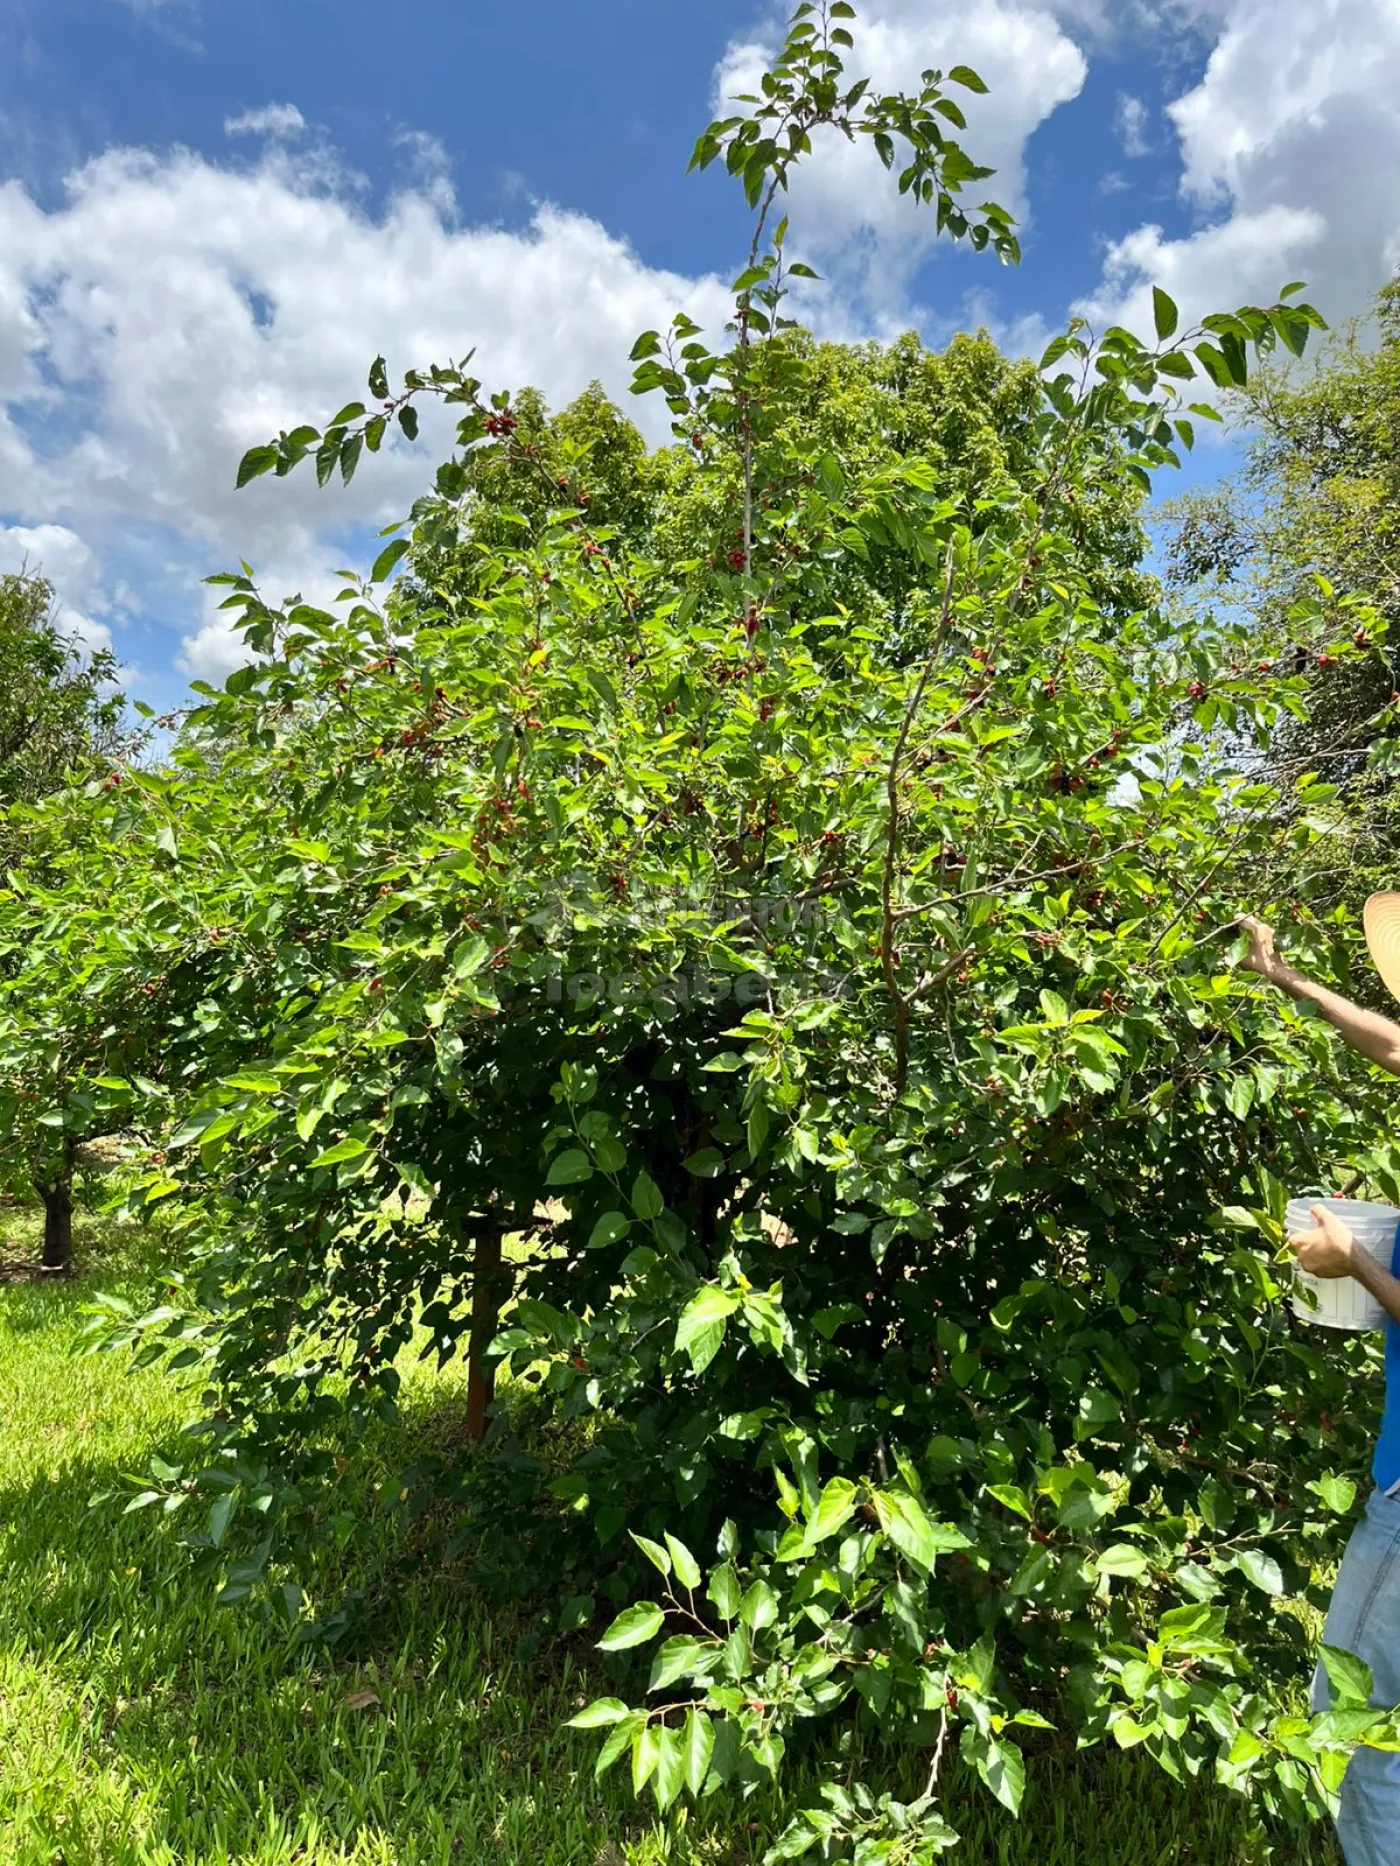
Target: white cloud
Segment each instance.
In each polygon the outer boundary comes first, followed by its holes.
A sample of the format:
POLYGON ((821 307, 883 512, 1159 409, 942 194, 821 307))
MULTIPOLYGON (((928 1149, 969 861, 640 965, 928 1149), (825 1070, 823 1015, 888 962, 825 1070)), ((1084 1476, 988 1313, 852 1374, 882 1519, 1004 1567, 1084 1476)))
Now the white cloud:
MULTIPOLYGON (((1024 151, 1027 138, 1058 106, 1078 96, 1089 70, 1083 51, 1062 29, 1051 6, 1018 0, 978 0, 972 5, 953 5, 950 0, 871 0, 854 27, 856 46, 846 57, 849 73, 872 76, 874 91, 917 90, 922 70, 970 64, 991 88, 987 98, 948 86, 969 119, 964 145, 975 162, 997 169, 995 178, 966 190, 970 205, 993 197, 1020 219, 1026 215, 1024 151)), ((792 189, 793 236, 823 263, 856 325, 890 331, 906 328, 912 316, 906 294, 911 278, 934 250, 933 214, 916 208, 889 183, 868 140, 852 144, 832 133, 817 138, 792 189)), ((716 74, 716 106, 729 115, 733 94, 753 91, 776 40, 769 36, 731 44, 716 74)))
POLYGON ((302 112, 293 104, 270 104, 262 107, 245 111, 238 116, 225 119, 224 125, 225 133, 231 137, 247 135, 283 138, 298 135, 306 130, 307 124, 302 112))
POLYGON ((1150 113, 1144 100, 1134 95, 1123 93, 1117 98, 1116 125, 1125 155, 1130 159, 1138 159, 1150 153, 1151 147, 1146 134, 1150 113))
POLYGON ((1149 285, 1155 281, 1179 298, 1187 316, 1271 297, 1291 279, 1306 278, 1311 298, 1333 323, 1363 313, 1400 258, 1400 198, 1393 184, 1400 162, 1400 0, 1221 0, 1198 11, 1219 32, 1202 79, 1168 108, 1180 141, 1183 196, 1210 223, 1181 238, 1169 239, 1156 226, 1143 226, 1108 249, 1102 284, 1081 307, 1095 322, 1116 321, 1150 330, 1149 285))
MULTIPOLYGON (((0 521, 20 530, 61 528, 107 572, 169 591, 188 617, 182 664, 188 672, 227 671, 227 630, 206 609, 199 576, 245 556, 281 587, 307 589, 346 553, 330 540, 402 515, 451 436, 442 417, 424 419, 425 445, 392 444, 364 463, 352 487, 318 490, 309 467, 283 483, 267 478, 236 494, 234 468, 246 448, 304 420, 320 421, 364 389, 366 365, 381 351, 395 369, 463 356, 475 344, 474 369, 489 387, 535 384, 558 406, 598 376, 626 406, 632 338, 684 306, 713 332, 723 324, 729 297, 719 282, 648 269, 628 246, 590 219, 541 204, 523 231, 454 228, 445 216, 444 176, 430 149, 414 146, 423 185, 404 190, 376 217, 327 185, 323 154, 301 164, 283 148, 266 153, 253 169, 227 170, 195 155, 110 151, 70 178, 66 202, 46 212, 16 183, 0 186, 0 521)), ((78 561, 46 549, 61 586, 78 561)))
POLYGON ((56 588, 56 619, 62 631, 91 651, 113 648, 111 629, 88 611, 104 610, 109 606, 98 559, 92 549, 71 529, 51 523, 32 526, 0 526, 0 574, 21 572, 43 577, 56 588))

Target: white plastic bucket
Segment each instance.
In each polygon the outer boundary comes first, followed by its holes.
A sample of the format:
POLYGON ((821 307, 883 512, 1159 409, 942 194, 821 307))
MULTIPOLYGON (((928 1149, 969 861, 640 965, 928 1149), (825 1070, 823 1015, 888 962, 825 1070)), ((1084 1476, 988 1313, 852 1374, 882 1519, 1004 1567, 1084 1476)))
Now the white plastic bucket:
MULTIPOLYGON (((1293 1310, 1300 1320, 1335 1329, 1362 1332, 1384 1329, 1389 1315, 1355 1277, 1317 1278, 1297 1268, 1295 1274, 1299 1287, 1293 1298, 1293 1310)), ((1337 1216, 1350 1229, 1358 1244, 1386 1270, 1392 1269, 1400 1208, 1372 1202, 1318 1196, 1295 1199, 1287 1204, 1286 1235, 1317 1229, 1312 1207, 1319 1205, 1337 1216)))

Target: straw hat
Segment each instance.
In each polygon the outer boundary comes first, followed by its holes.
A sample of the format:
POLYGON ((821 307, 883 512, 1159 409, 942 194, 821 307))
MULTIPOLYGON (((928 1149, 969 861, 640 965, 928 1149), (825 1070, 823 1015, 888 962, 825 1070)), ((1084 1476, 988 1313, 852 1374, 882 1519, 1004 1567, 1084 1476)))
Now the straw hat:
POLYGON ((1400 1000, 1400 892, 1386 892, 1373 895, 1364 907, 1364 927, 1370 953, 1377 970, 1392 995, 1400 1000))

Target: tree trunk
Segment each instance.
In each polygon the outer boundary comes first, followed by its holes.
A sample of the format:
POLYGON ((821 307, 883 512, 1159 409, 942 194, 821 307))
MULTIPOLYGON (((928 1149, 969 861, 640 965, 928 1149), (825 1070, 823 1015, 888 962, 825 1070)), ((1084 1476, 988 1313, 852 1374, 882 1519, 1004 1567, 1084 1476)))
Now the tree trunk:
POLYGON ((467 1423, 470 1437, 478 1444, 485 1439, 489 1411, 494 1395, 494 1367, 486 1364, 485 1351, 494 1337, 496 1320, 503 1296, 502 1257, 503 1233, 492 1227, 478 1232, 476 1243, 468 1374, 467 1423))
POLYGON ((41 1268, 47 1274, 65 1274, 71 1270, 73 1261, 73 1241, 72 1224, 73 1208, 71 1171, 51 1187, 39 1189, 45 1212, 44 1239, 41 1268))

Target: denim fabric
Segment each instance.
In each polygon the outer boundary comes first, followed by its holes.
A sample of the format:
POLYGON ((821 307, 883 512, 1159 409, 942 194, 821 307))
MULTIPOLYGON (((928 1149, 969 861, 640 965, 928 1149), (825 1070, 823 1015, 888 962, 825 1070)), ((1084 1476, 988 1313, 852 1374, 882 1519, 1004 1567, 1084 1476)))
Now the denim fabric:
MULTIPOLYGON (((1386 1361, 1387 1383, 1385 1408, 1381 1432, 1374 1459, 1373 1472, 1375 1483, 1384 1491, 1400 1483, 1400 1323, 1392 1319, 1387 1323, 1386 1361)), ((1398 1225, 1395 1248, 1391 1266, 1393 1274, 1400 1274, 1400 1225, 1398 1225)))
MULTIPOLYGON (((1389 1710, 1400 1704, 1400 1496, 1374 1490, 1364 1516, 1349 1545, 1340 1570, 1324 1634, 1324 1643, 1356 1654, 1374 1671, 1376 1705, 1389 1710)), ((1360 1748, 1349 1767, 1342 1789, 1338 1833, 1348 1866, 1400 1866, 1400 1756, 1360 1748)), ((1320 1665, 1313 1686, 1313 1709, 1327 1709, 1330 1689, 1320 1665)))

